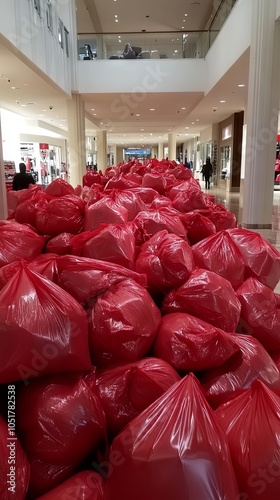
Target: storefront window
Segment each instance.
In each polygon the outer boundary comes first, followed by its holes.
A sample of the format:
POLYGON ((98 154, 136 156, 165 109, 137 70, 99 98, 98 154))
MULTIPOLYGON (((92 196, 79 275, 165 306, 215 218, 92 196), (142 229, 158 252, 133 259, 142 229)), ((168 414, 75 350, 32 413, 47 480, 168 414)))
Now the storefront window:
POLYGON ((221 147, 221 168, 220 173, 221 179, 229 179, 230 177, 231 163, 231 146, 221 147))

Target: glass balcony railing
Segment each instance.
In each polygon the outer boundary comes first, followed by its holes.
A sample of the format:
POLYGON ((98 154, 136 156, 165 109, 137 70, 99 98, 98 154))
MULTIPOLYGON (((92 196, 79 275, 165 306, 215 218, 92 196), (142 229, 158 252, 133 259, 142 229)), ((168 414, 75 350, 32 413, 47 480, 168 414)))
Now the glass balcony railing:
POLYGON ((208 23, 208 29, 203 31, 151 32, 100 33, 82 33, 78 35, 78 56, 80 60, 112 59, 184 59, 205 58, 206 55, 237 0, 221 0, 218 9, 208 23))
POLYGON ((191 31, 189 32, 154 32, 110 34, 82 34, 78 35, 78 54, 80 60, 107 59, 171 59, 194 58, 204 58, 210 46, 210 31, 191 31))

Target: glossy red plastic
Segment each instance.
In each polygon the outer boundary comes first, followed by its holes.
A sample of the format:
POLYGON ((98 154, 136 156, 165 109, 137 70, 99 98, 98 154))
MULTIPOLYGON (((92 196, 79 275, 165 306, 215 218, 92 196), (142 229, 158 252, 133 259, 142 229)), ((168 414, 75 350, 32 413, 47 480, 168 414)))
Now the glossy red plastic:
MULTIPOLYGON (((206 217, 205 217, 198 212, 194 211, 183 215, 185 216, 181 219, 184 225, 187 230, 188 239, 191 245, 195 245, 198 242, 216 233, 216 229, 214 224, 206 217)), ((202 265, 198 267, 203 267, 202 265)))
POLYGON ((69 183, 64 180, 60 178, 56 179, 47 186, 45 190, 46 194, 56 197, 61 197, 67 195, 73 195, 74 193, 74 189, 69 183))
POLYGON ((93 230, 98 228, 102 224, 120 224, 124 223, 128 221, 128 212, 126 208, 120 206, 114 202, 110 196, 105 196, 95 203, 91 205, 86 207, 85 216, 84 226, 84 230, 93 230))
POLYGON ((227 279, 235 289, 242 285, 245 279, 245 264, 242 255, 227 231, 222 231, 209 237, 193 246, 192 249, 195 262, 198 267, 210 270, 227 279))
POLYGON ((161 314, 148 292, 141 286, 132 280, 125 280, 113 285, 104 293, 97 297, 91 313, 90 330, 90 334, 89 339, 92 358, 93 362, 99 367, 108 367, 114 364, 134 362, 144 357, 148 352, 156 336, 160 324, 161 314))
POLYGON ((37 380, 30 381, 29 385, 21 387, 17 395, 17 422, 18 432, 24 449, 30 462, 31 469, 29 493, 31 498, 35 498, 56 486, 70 476, 73 471, 90 452, 94 451, 105 438, 105 416, 98 398, 94 391, 79 374, 66 374, 51 377, 43 377, 37 380))
POLYGON ((98 375, 96 381, 99 395, 106 417, 108 432, 110 436, 115 436, 134 418, 138 415, 157 399, 168 389, 175 383, 179 381, 180 377, 176 371, 167 363, 161 359, 151 358, 145 358, 145 359, 126 365, 117 366, 117 367, 105 370, 98 375))
POLYGON ((67 232, 72 234, 76 234, 83 230, 84 210, 84 202, 78 197, 74 195, 68 195, 52 199, 45 208, 39 209, 36 215, 36 227, 40 233, 48 235, 53 237, 59 235, 60 233, 67 232))
POLYGON ((262 382, 257 380, 252 385, 251 389, 232 401, 220 407, 216 412, 216 417, 227 436, 232 459, 240 491, 240 498, 245 499, 271 500, 278 499, 280 487, 280 398, 262 382))
POLYGON ((189 375, 181 381, 172 386, 169 390, 130 423, 113 441, 111 452, 111 457, 119 457, 118 463, 113 467, 107 481, 105 493, 105 500, 114 500, 118 497, 122 500, 193 500, 215 499, 238 500, 238 490, 225 434, 217 423, 214 413, 207 403, 197 381, 193 375, 189 375))
POLYGON ((0 293, 0 323, 1 339, 0 362, 0 383, 3 383, 66 371, 87 370, 91 366, 90 362, 88 344, 88 325, 85 311, 69 294, 47 279, 24 266, 13 276, 0 293))
POLYGON ((73 237, 73 235, 69 233, 65 232, 64 232, 59 235, 49 240, 46 246, 46 253, 54 253, 58 255, 62 255, 71 254, 71 241, 73 237))
POLYGON ((2 221, 0 227, 0 267, 1 267, 9 263, 23 259, 30 262, 39 255, 42 251, 46 241, 46 238, 37 234, 30 226, 20 224, 16 222, 2 221))
POLYGON ((102 476, 95 472, 87 470, 78 473, 54 489, 42 496, 41 496, 35 500, 103 500, 105 488, 105 480, 102 476))
POLYGON ((183 313, 174 313, 163 316, 153 349, 154 355, 166 361, 177 370, 185 372, 206 370, 220 366, 234 354, 239 351, 239 346, 235 342, 233 336, 193 316, 183 313))
POLYGON ((154 292, 162 292, 173 288, 177 288, 185 282, 190 276, 195 266, 191 247, 185 240, 174 234, 170 234, 165 230, 157 233, 145 243, 141 247, 138 257, 135 263, 135 270, 139 273, 143 273, 147 275, 148 284, 150 289, 154 292))
POLYGON ((217 407, 222 404, 238 396, 247 389, 250 388, 253 382, 258 379, 264 382, 267 386, 279 393, 280 387, 280 373, 274 362, 258 340, 250 336, 237 334, 232 336, 241 350, 220 367, 206 372, 202 375, 202 382, 207 399, 213 407, 217 407))
POLYGON ((224 278, 211 271, 200 269, 196 269, 185 283, 180 288, 169 293, 166 297, 163 303, 163 313, 180 312, 185 312, 197 317, 216 327, 228 332, 235 332, 239 321, 241 309, 241 305, 230 283, 224 278))

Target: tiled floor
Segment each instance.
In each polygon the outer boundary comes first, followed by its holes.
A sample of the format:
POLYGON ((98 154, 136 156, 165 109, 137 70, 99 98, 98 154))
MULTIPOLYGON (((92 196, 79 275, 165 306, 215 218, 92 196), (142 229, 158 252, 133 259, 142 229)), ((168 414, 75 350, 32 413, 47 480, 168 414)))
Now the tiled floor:
MULTIPOLYGON (((272 230, 258 230, 258 232, 264 236, 268 241, 280 251, 280 190, 274 190, 274 199, 272 219, 272 230)), ((210 187, 212 188, 206 192, 210 194, 214 194, 216 198, 216 203, 219 203, 223 205, 229 210, 235 214, 237 219, 238 223, 241 223, 242 213, 242 209, 239 205, 239 193, 229 193, 224 190, 217 188, 210 187)), ((280 281, 275 290, 275 292, 280 293, 280 281)), ((202 189, 205 193, 204 184, 205 183, 201 183, 202 189)))

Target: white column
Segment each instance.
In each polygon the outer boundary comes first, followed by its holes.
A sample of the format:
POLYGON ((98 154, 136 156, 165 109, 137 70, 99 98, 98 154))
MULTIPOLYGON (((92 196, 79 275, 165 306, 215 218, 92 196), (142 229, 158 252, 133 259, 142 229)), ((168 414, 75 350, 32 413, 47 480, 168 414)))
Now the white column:
POLYGON ((176 135, 173 133, 168 133, 168 156, 169 160, 176 160, 176 135))
POLYGON ((124 151, 122 147, 121 146, 117 146, 117 147, 116 164, 120 163, 124 161, 124 151))
POLYGON ((86 156, 85 133, 85 113, 84 102, 79 93, 72 93, 72 99, 67 101, 67 112, 68 130, 69 152, 70 176, 70 182, 72 186, 76 187, 77 185, 82 183, 82 177, 86 171, 86 156))
POLYGON ((158 160, 162 160, 164 156, 163 146, 163 142, 161 141, 160 141, 158 143, 158 154, 157 156, 158 160))
POLYGON ((2 220, 6 219, 8 215, 7 206, 7 198, 5 180, 4 164, 3 157, 3 146, 2 142, 1 123, 1 111, 0 113, 0 220, 2 220))
POLYGON ((107 132, 104 130, 99 130, 101 131, 97 131, 97 166, 98 170, 102 170, 102 172, 104 172, 108 165, 107 164, 107 132))
POLYGON ((280 44, 279 23, 275 21, 277 0, 254 0, 252 12, 252 36, 250 54, 247 117, 247 136, 245 162, 244 195, 242 225, 247 228, 272 228, 273 191, 274 187, 274 174, 278 120, 278 113, 279 87, 280 83, 278 53, 280 44))

